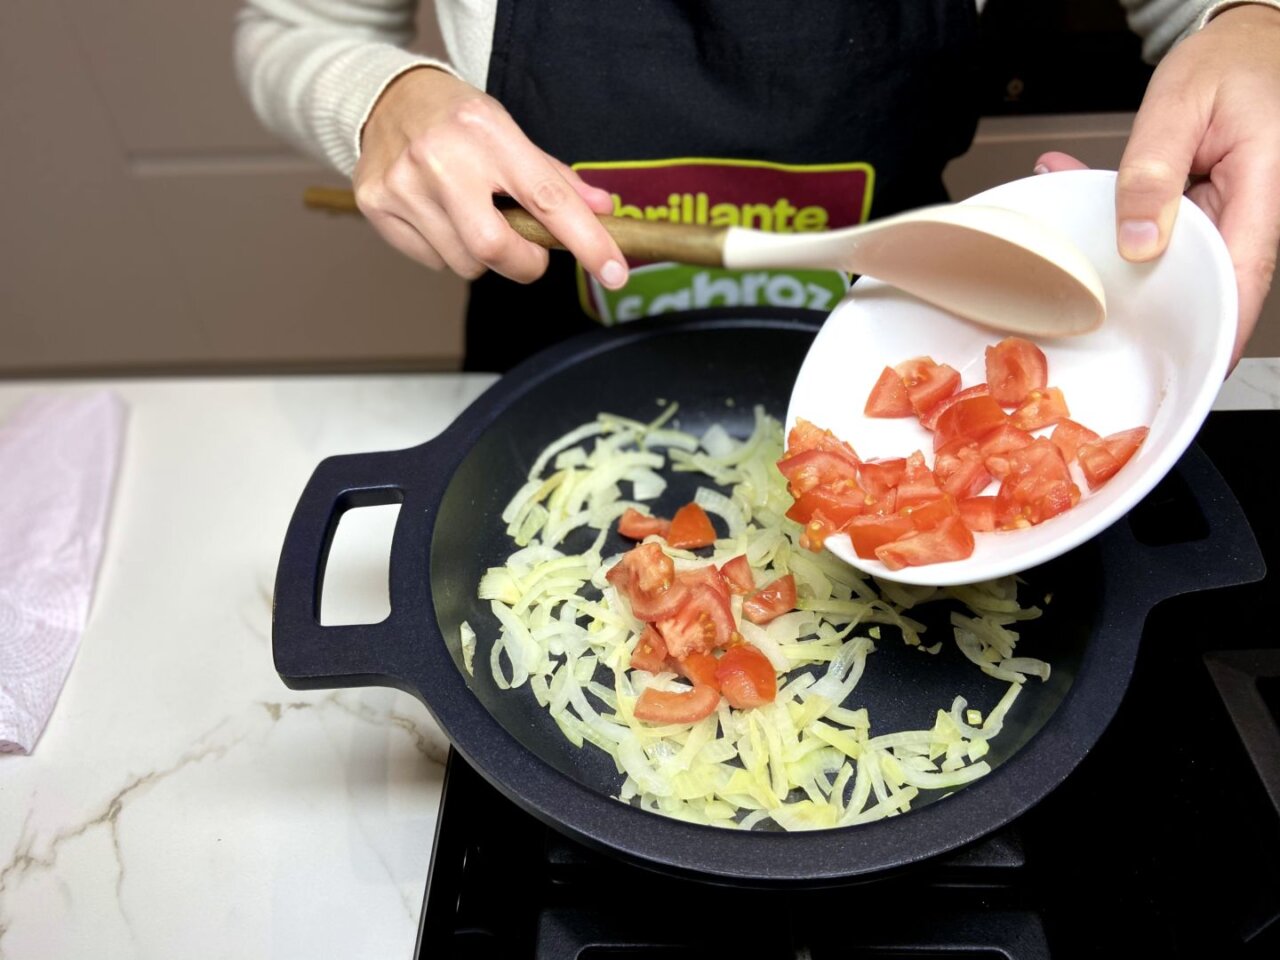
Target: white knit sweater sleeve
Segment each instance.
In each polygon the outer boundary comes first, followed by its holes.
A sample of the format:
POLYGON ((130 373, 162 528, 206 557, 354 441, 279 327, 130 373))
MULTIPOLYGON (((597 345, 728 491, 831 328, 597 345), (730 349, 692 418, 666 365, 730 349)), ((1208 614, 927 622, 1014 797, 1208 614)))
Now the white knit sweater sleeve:
POLYGON ((359 137, 369 112, 386 86, 404 71, 423 64, 453 71, 447 63, 404 50, 413 37, 417 0, 247 0, 237 19, 234 50, 237 74, 255 112, 269 129, 308 153, 325 161, 349 176, 359 156, 359 137))

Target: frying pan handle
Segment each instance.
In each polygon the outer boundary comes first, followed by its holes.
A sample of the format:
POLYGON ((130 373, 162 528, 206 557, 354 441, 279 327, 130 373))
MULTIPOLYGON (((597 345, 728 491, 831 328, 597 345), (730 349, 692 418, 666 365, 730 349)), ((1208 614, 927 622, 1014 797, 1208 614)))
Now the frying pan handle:
POLYGON ((1174 596, 1253 582, 1265 575, 1265 564, 1245 513, 1222 475, 1200 448, 1194 444, 1176 465, 1169 478, 1129 515, 1128 522, 1116 525, 1124 528, 1122 536, 1135 541, 1128 562, 1117 556, 1108 565, 1112 571, 1121 571, 1137 562, 1137 581, 1145 585, 1149 602, 1154 603, 1174 596), (1143 510, 1152 511, 1146 525, 1155 531, 1167 523, 1200 513, 1204 521, 1204 534, 1158 545, 1143 542, 1134 528, 1141 528, 1143 510))
POLYGON ((425 643, 410 642, 429 617, 427 545, 433 520, 430 471, 423 470, 422 455, 430 443, 413 449, 328 457, 317 466, 300 497, 287 530, 277 572, 273 608, 272 641, 276 669, 287 686, 298 689, 380 685, 416 692, 405 678, 414 676, 415 651, 425 643), (330 547, 342 515, 351 508, 401 503, 392 546, 391 613, 379 623, 325 626, 320 623, 322 589, 330 547))

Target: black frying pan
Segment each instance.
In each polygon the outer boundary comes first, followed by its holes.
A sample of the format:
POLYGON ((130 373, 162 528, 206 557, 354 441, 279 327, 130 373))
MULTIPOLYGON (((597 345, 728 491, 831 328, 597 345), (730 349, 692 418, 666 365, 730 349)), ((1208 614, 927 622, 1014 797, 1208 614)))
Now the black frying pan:
MULTIPOLYGON (((1049 659, 1054 669, 1049 683, 1030 680, 988 755, 994 772, 939 802, 922 802, 905 815, 861 826, 808 833, 742 832, 686 824, 611 800, 621 781, 610 758, 589 746, 573 748, 526 688, 499 692, 488 671, 488 644, 499 632, 486 603, 475 599, 480 575, 513 552, 498 516, 544 444, 603 410, 647 420, 657 413, 657 398, 680 401, 679 425, 697 431, 718 420, 739 437, 749 432, 754 403, 783 418, 792 383, 816 328, 811 322, 777 317, 730 320, 687 318, 586 335, 546 351, 515 369, 479 398, 441 435, 413 449, 327 458, 316 468, 296 508, 283 547, 276 584, 272 635, 276 668, 293 689, 388 684, 422 699, 460 753, 505 796, 569 836, 659 870, 742 883, 837 883, 901 868, 967 844, 1019 816, 1063 780, 1091 748, 1113 716, 1129 681, 1145 617, 1154 604, 1173 595, 1256 580, 1264 569, 1253 536, 1237 503, 1207 458, 1193 447, 1161 491, 1172 517, 1203 515, 1204 538, 1152 547, 1139 541, 1126 521, 1063 558, 1025 574, 1028 599, 1053 594, 1042 620, 1026 625, 1018 652, 1049 659), (350 507, 402 502, 391 551, 389 617, 378 625, 319 626, 320 592, 328 549, 341 514, 350 507), (458 626, 465 618, 478 633, 474 680, 463 673, 458 626)), ((982 675, 951 644, 946 606, 920 608, 933 638, 947 641, 936 658, 903 646, 887 627, 849 706, 868 706, 876 731, 932 726, 935 711, 960 694, 986 713, 1005 691, 1005 684, 982 675)), ((690 476, 673 484, 656 508, 670 515, 700 481, 690 476)))

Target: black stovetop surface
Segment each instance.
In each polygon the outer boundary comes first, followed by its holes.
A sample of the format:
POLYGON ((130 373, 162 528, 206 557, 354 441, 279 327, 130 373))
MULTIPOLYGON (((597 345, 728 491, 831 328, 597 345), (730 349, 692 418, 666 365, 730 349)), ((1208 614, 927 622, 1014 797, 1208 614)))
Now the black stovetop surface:
MULTIPOLYGON (((725 957, 752 958, 906 957, 1056 957, 1267 958, 1280 956, 1280 652, 1272 606, 1277 576, 1270 572, 1261 583, 1175 598, 1157 607, 1148 620, 1133 681, 1117 716, 1094 750, 1064 784, 1014 825, 951 857, 888 880, 835 890, 788 892, 737 889, 672 879, 618 862, 568 841, 504 800, 453 754, 449 762, 416 956, 425 960, 501 958, 725 957)), ((1259 452, 1280 434, 1277 411, 1212 413, 1198 440, 1244 505, 1271 571, 1280 563, 1280 522, 1275 485, 1259 452)))

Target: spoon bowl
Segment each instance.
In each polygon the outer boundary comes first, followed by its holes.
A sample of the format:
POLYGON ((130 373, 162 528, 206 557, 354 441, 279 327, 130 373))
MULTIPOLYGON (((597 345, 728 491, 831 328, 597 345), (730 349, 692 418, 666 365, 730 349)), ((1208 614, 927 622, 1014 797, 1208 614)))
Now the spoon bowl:
POLYGON ((1106 315, 1105 291, 1093 265, 1064 233, 1020 211, 987 204, 935 205, 859 226, 821 233, 779 235, 731 227, 724 241, 724 266, 734 269, 825 267, 876 278, 955 315, 998 330, 1034 337, 1076 336, 1099 328, 1106 315))

